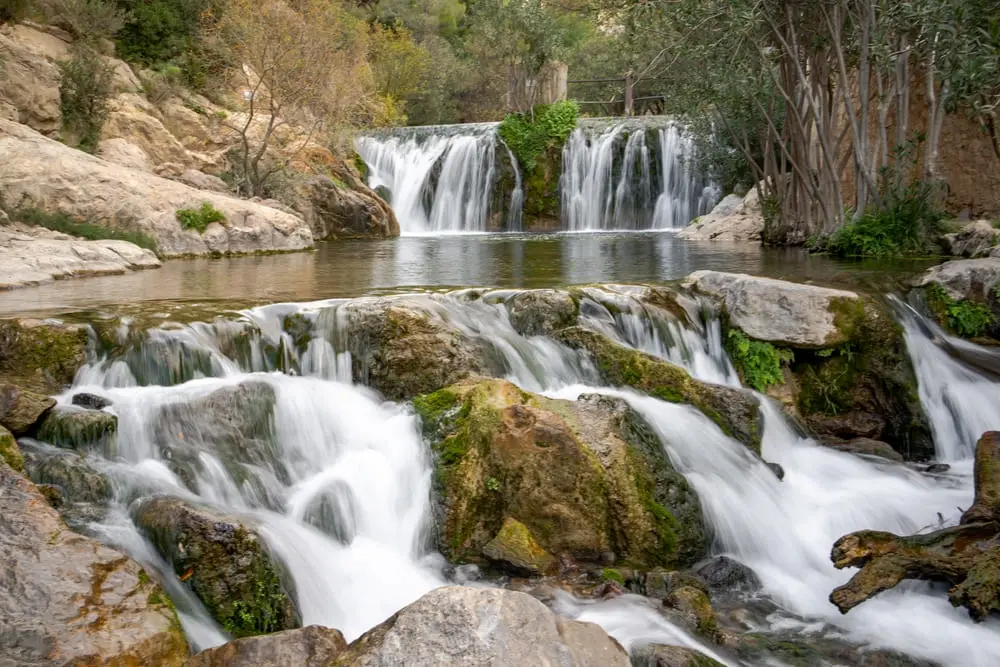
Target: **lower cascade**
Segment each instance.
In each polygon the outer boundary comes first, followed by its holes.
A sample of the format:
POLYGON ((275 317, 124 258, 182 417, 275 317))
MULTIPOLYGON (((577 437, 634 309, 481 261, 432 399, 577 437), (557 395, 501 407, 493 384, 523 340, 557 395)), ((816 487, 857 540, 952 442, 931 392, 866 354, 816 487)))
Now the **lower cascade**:
MULTIPOLYGON (((72 526, 126 552, 163 583, 193 648, 201 651, 240 637, 314 625, 338 629, 349 643, 419 599, 423 616, 446 603, 451 618, 496 601, 498 587, 532 593, 563 618, 599 624, 640 664, 661 644, 730 665, 789 664, 786 650, 811 651, 807 664, 858 664, 866 652, 884 652, 888 664, 995 665, 1000 648, 997 620, 975 624, 928 583, 914 582, 885 592, 843 616, 829 601, 830 592, 852 576, 830 564, 830 546, 846 533, 866 528, 906 535, 955 523, 973 498, 972 446, 983 430, 1000 427, 996 385, 950 356, 932 341, 945 335, 915 312, 899 306, 899 318, 939 461, 950 464, 948 472, 929 474, 915 466, 832 448, 802 434, 776 399, 745 389, 724 343, 722 321, 706 298, 651 288, 609 286, 537 291, 474 290, 268 305, 201 322, 157 327, 129 317, 93 322, 87 363, 39 429, 23 441, 28 471, 57 483, 51 462, 75 447, 76 482, 66 484, 63 514, 72 526), (569 494, 558 508, 542 498, 583 482, 608 494, 595 499, 569 494), (86 476, 108 480, 98 498, 77 495, 86 476), (543 526, 573 520, 578 530, 546 534, 543 526), (554 584, 525 584, 528 575, 554 584)), ((547 614, 525 597, 523 614, 547 614)), ((588 626, 559 626, 562 640, 588 626)), ((403 611, 396 624, 417 623, 403 611)))

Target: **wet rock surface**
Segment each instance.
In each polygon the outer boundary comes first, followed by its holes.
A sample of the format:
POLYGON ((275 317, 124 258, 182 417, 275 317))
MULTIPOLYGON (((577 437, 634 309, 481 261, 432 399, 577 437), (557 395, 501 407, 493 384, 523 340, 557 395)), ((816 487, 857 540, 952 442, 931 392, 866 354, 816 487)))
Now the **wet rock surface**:
POLYGON ((192 657, 185 663, 185 667, 326 667, 337 664, 335 659, 347 649, 347 643, 340 631, 316 625, 259 636, 242 638, 202 652, 192 657))
MULTIPOLYGON (((42 394, 54 394, 61 391, 72 382, 76 373, 85 362, 88 337, 86 327, 45 320, 20 319, 16 320, 0 320, 0 378, 22 389, 42 394)), ((4 400, 0 397, 0 411, 4 400)))

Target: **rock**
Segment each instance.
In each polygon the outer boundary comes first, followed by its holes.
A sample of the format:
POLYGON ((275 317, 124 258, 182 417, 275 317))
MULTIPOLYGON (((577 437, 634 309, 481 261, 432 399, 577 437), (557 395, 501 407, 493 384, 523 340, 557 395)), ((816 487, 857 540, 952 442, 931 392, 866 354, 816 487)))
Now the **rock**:
POLYGON ((974 475, 975 496, 973 505, 963 514, 961 522, 966 523, 996 521, 1000 523, 1000 432, 990 431, 983 434, 976 446, 975 452, 974 475))
POLYGON ((91 410, 101 410, 112 405, 111 400, 101 396, 84 392, 78 392, 73 395, 71 399, 71 404, 91 410))
POLYGON ((410 667, 465 667, 469 665, 503 665, 507 667, 535 667, 542 665, 565 667, 626 667, 630 664, 625 650, 597 625, 560 618, 533 597, 524 593, 491 588, 485 589, 451 586, 433 590, 354 642, 337 663, 357 667, 373 667, 385 665, 406 665, 410 667))
POLYGON ((638 568, 692 564, 705 555, 708 544, 698 497, 684 478, 672 468, 656 435, 624 401, 588 394, 574 402, 550 399, 528 393, 503 380, 470 380, 413 400, 436 458, 435 482, 441 510, 439 549, 453 562, 482 562, 490 557, 485 548, 511 518, 524 526, 542 550, 558 558, 569 556, 578 561, 604 565, 620 560, 638 568))
POLYGON ((8 384, 0 384, 0 425, 16 435, 22 435, 29 432, 56 403, 54 399, 29 391, 23 390, 8 384))
POLYGON ((943 474, 949 472, 951 468, 950 464, 936 463, 926 466, 921 470, 926 474, 943 474))
POLYGON ((852 338, 852 329, 863 314, 863 305, 859 296, 852 292, 752 276, 711 271, 698 271, 687 276, 686 284, 697 292, 720 300, 730 325, 741 330, 749 337, 758 340, 797 348, 816 349, 835 346, 846 342, 852 338))
MULTIPOLYGON (((27 26, 18 25, 8 32, 0 33, 0 51, 3 55, 0 65, 0 79, 4 80, 0 91, 0 99, 16 111, 15 120, 45 134, 52 136, 58 133, 62 125, 61 101, 59 91, 62 75, 54 60, 47 57, 45 41, 52 38, 27 26)), ((68 49, 63 44, 64 53, 68 54, 68 49)))
POLYGON ((152 167, 150 159, 146 152, 140 147, 130 142, 127 138, 118 137, 114 138, 101 140, 98 145, 97 156, 106 161, 127 168, 152 173, 152 167))
POLYGON ((192 657, 185 663, 185 667, 326 667, 335 663, 335 659, 347 649, 347 644, 342 634, 337 630, 315 625, 259 636, 242 638, 202 652, 192 657))
POLYGON ((268 383, 257 381, 247 381, 237 385, 218 389, 205 396, 186 402, 171 403, 163 406, 155 418, 153 431, 155 443, 173 471, 194 490, 196 476, 203 471, 203 454, 209 454, 219 461, 236 484, 253 483, 257 478, 257 468, 269 471, 280 479, 288 480, 282 457, 278 455, 273 433, 274 390, 268 383))
POLYGON ((194 169, 186 169, 175 179, 190 186, 198 189, 222 193, 226 194, 231 193, 232 190, 227 183, 217 176, 210 175, 194 169))
POLYGON ((0 616, 3 620, 3 660, 9 665, 156 665, 180 667, 188 657, 188 649, 176 616, 161 590, 135 562, 89 538, 70 531, 32 483, 0 463, 0 507, 5 508, 0 519, 0 561, 3 565, 4 585, 0 587, 0 616))
POLYGON ((967 224, 958 232, 954 234, 949 234, 944 237, 948 247, 949 254, 959 257, 972 258, 986 257, 990 255, 1000 238, 1000 230, 996 229, 989 221, 981 220, 967 224))
POLYGON ((541 575, 553 571, 558 565, 557 560, 538 545, 528 528, 518 521, 508 516, 495 537, 483 547, 483 554, 490 559, 499 563, 504 567, 511 569, 516 574, 541 575))
POLYGON ((555 333, 556 339, 575 349, 585 350, 590 356, 605 382, 614 386, 628 386, 669 402, 690 404, 698 409, 719 426, 724 433, 738 440, 759 454, 763 429, 758 399, 749 392, 701 382, 692 378, 684 369, 669 362, 621 345, 603 335, 581 327, 572 327, 555 333))
POLYGON ((342 307, 349 326, 348 343, 351 347, 354 379, 376 389, 391 400, 404 400, 423 393, 431 392, 474 375, 492 375, 495 369, 486 346, 467 336, 440 316, 432 301, 404 296, 400 297, 352 299, 342 307))
POLYGON ((314 237, 319 239, 334 238, 368 237, 381 238, 400 236, 399 225, 395 215, 389 205, 363 183, 348 187, 346 183, 326 176, 314 176, 298 188, 298 208, 312 228, 314 237))
POLYGON ((708 214, 697 218, 677 234, 679 238, 695 240, 708 240, 754 242, 760 242, 764 227, 764 218, 756 189, 752 189, 748 195, 742 199, 736 195, 728 195, 708 214))
POLYGON ((518 333, 528 336, 550 335, 557 330, 575 325, 579 312, 579 305, 567 291, 544 289, 517 292, 508 298, 504 304, 509 314, 511 324, 518 333))
POLYGON ((766 466, 772 471, 779 481, 783 480, 785 475, 784 469, 780 464, 772 462, 765 462, 766 466))
POLYGON ((904 458, 887 443, 867 438, 855 438, 848 441, 823 441, 819 444, 841 451, 864 456, 870 456, 882 458, 894 462, 902 462, 904 458))
POLYGON ((236 518, 172 497, 154 496, 139 502, 132 510, 133 520, 161 554, 172 566, 175 572, 203 603, 209 613, 228 632, 237 638, 297 628, 299 624, 291 595, 282 582, 281 565, 270 556, 263 542, 253 529, 236 518))
POLYGON ((23 126, 0 120, 0 152, 8 157, 0 165, 0 193, 7 205, 16 207, 35 206, 146 234, 155 240, 161 256, 232 254, 272 251, 304 250, 313 247, 312 234, 306 222, 300 218, 260 205, 220 194, 194 189, 177 182, 112 164, 45 138, 23 126), (182 229, 176 215, 179 209, 198 209, 206 201, 225 215, 225 223, 212 225, 205 234, 182 229))
POLYGON ((142 150, 152 166, 168 163, 175 163, 191 166, 194 162, 186 149, 163 124, 156 109, 143 97, 134 93, 123 93, 111 99, 108 106, 108 115, 101 133, 102 142, 114 139, 124 139, 142 150))
MULTIPOLYGON (((85 363, 88 340, 87 327, 64 324, 51 320, 46 321, 22 319, 18 320, 0 320, 0 377, 26 390, 47 394, 60 392, 73 381, 76 373, 85 363)), ((19 429, 11 428, 17 435, 19 429)))
POLYGON ((680 612, 690 626, 701 636, 715 641, 721 637, 716 615, 708 596, 703 590, 693 586, 680 586, 669 593, 663 602, 668 606, 680 612))
POLYGON ((0 425, 0 460, 5 463, 17 472, 24 472, 24 458, 12 433, 4 427, 0 425))
POLYGON ((709 586, 710 590, 723 592, 737 590, 743 592, 755 592, 761 588, 760 580, 752 569, 733 559, 726 556, 718 556, 704 564, 695 568, 696 575, 709 586))
POLYGON ((36 285, 60 279, 119 274, 135 270, 160 267, 160 261, 153 252, 126 241, 114 240, 85 240, 38 227, 30 227, 18 223, 6 229, 0 229, 0 290, 36 285))
POLYGON ((965 299, 987 304, 991 290, 1000 282, 1000 257, 989 257, 987 258, 949 261, 929 269, 918 282, 918 286, 925 287, 933 283, 941 286, 948 297, 958 301, 965 299))
POLYGON ((58 487, 64 500, 73 503, 82 503, 103 506, 110 500, 113 494, 113 489, 107 477, 93 468, 85 457, 75 452, 66 451, 25 441, 23 445, 26 472, 29 479, 37 484, 49 485, 58 487))
POLYGON ((636 667, 722 667, 722 663, 692 649, 674 646, 670 646, 659 644, 648 644, 634 650, 631 655, 632 665, 636 667))
POLYGON ((40 424, 37 435, 38 439, 58 447, 79 450, 91 450, 99 452, 107 458, 113 458, 116 454, 116 438, 118 423, 117 416, 108 412, 71 407, 65 407, 52 410, 40 424))
POLYGON ((974 478, 975 484, 975 501, 962 517, 960 525, 910 536, 899 536, 883 531, 861 530, 841 537, 833 546, 831 558, 836 568, 857 567, 861 569, 847 583, 833 590, 829 599, 842 613, 846 613, 866 600, 895 586, 907 578, 944 582, 951 585, 948 595, 953 606, 965 606, 974 621, 981 622, 991 613, 1000 612, 1000 432, 991 431, 984 434, 977 444, 974 478))

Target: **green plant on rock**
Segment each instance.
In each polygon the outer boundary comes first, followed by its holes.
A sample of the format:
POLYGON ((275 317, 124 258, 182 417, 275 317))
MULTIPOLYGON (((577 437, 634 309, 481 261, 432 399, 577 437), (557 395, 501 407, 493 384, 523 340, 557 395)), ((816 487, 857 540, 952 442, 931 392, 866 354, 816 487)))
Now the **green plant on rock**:
POLYGON ((530 174, 534 172, 538 159, 547 149, 561 146, 576 127, 579 115, 579 106, 574 101, 563 101, 547 105, 538 105, 529 113, 524 114, 520 113, 508 114, 500 124, 499 134, 515 156, 525 174, 530 174))
POLYGON ((601 577, 602 580, 608 582, 614 582, 624 586, 625 584, 625 579, 619 570, 611 568, 606 568, 602 570, 601 577))
POLYGON ((74 47, 72 59, 58 63, 63 76, 60 86, 60 103, 63 119, 63 127, 68 139, 76 144, 78 148, 87 152, 94 152, 100 139, 101 132, 108 115, 108 102, 112 94, 114 71, 97 51, 84 44, 74 47))
POLYGON ((111 228, 90 222, 76 219, 69 215, 57 212, 53 213, 30 207, 25 207, 9 212, 11 219, 31 226, 42 227, 80 238, 91 240, 120 240, 129 242, 146 249, 156 252, 157 248, 156 242, 152 237, 140 232, 111 228))
POLYGON ((782 365, 793 361, 793 353, 788 350, 779 349, 769 343, 748 338, 741 330, 733 329, 727 333, 726 347, 733 362, 746 384, 758 391, 763 392, 772 385, 781 384, 784 380, 782 365))
POLYGON ((957 300, 948 295, 944 288, 936 284, 931 284, 926 291, 928 306, 937 318, 951 330, 960 336, 967 338, 973 338, 983 335, 996 323, 996 319, 988 305, 969 300, 957 300))
POLYGON ((220 223, 224 223, 226 219, 225 215, 217 209, 209 202, 204 202, 199 209, 181 209, 176 212, 176 216, 183 229, 193 229, 203 234, 209 225, 216 222, 220 223))

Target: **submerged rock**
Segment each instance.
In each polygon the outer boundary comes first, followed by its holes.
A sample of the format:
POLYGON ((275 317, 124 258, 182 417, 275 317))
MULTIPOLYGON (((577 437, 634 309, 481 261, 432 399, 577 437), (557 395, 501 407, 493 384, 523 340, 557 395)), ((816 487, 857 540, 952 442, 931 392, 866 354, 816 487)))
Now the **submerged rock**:
MULTIPOLYGON (((550 399, 527 393, 502 379, 465 382, 414 400, 436 458, 435 481, 441 504, 439 549, 453 562, 490 560, 484 550, 511 519, 522 525, 540 549, 557 558, 568 556, 583 562, 607 564, 609 558, 637 567, 674 566, 694 563, 706 553, 707 538, 697 494, 671 465, 656 434, 622 400, 587 395, 574 402, 550 399)), ((548 565, 548 560, 532 547, 529 562, 548 565)), ((494 557, 501 552, 494 541, 494 557)))
POLYGON ((0 617, 2 621, 0 663, 25 665, 156 665, 180 667, 188 657, 188 649, 175 613, 158 586, 149 579, 137 563, 87 537, 72 532, 30 482, 0 462, 0 507, 4 508, 0 522, 0 558, 4 571, 4 583, 0 588, 0 617))
POLYGON ((867 438, 856 438, 848 441, 823 441, 822 444, 833 449, 854 454, 882 458, 892 462, 902 462, 904 458, 887 443, 867 438))
POLYGON ((111 400, 104 397, 89 393, 83 392, 78 392, 73 395, 71 399, 72 405, 82 407, 91 410, 101 410, 112 405, 111 400))
POLYGON ((573 327, 558 332, 555 337, 572 348, 584 350, 589 354, 605 382, 614 386, 628 386, 669 402, 690 404, 698 409, 720 427, 724 433, 738 440, 759 454, 763 429, 758 399, 749 392, 695 380, 682 368, 671 363, 617 343, 599 333, 580 327, 573 327))
POLYGON ((116 454, 116 440, 118 421, 117 415, 99 410, 90 410, 72 407, 68 408, 58 408, 49 413, 39 427, 37 434, 38 439, 56 446, 78 450, 92 450, 101 452, 106 458, 113 458, 116 454))
POLYGON ((85 362, 88 339, 87 329, 82 326, 63 324, 48 320, 44 321, 22 319, 18 320, 0 320, 0 378, 22 389, 44 394, 58 393, 71 383, 76 373, 85 362))
POLYGON ((271 557, 261 539, 254 530, 236 518, 176 498, 156 496, 141 501, 132 510, 133 520, 185 583, 203 603, 209 613, 228 632, 237 638, 296 628, 299 624, 292 597, 282 580, 280 563, 271 557))
POLYGON ((373 667, 385 665, 405 665, 409 667, 464 667, 475 664, 515 667, 537 667, 541 665, 564 667, 628 667, 630 663, 625 650, 598 625, 560 618, 537 600, 524 593, 491 588, 485 589, 451 586, 433 590, 351 644, 347 652, 339 658, 337 664, 359 667, 373 667))
POLYGON ((185 667, 328 667, 333 664, 339 664, 333 661, 348 648, 342 634, 337 630, 315 625, 259 636, 242 638, 202 652, 192 657, 185 663, 185 667))
POLYGON ((110 500, 113 494, 113 488, 107 477, 92 466, 85 457, 76 452, 68 451, 46 446, 42 444, 25 441, 23 447, 26 475, 37 484, 50 485, 59 489, 64 500, 70 503, 82 503, 103 506, 110 500))
POLYGON ((17 435, 23 435, 30 432, 33 428, 56 403, 54 399, 7 384, 0 384, 0 425, 17 435))
POLYGON ((579 306, 570 293, 562 290, 543 289, 517 292, 505 301, 505 306, 508 311, 511 324, 518 333, 527 336, 550 335, 556 331, 574 325, 579 313, 579 306))

